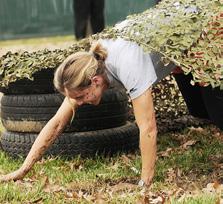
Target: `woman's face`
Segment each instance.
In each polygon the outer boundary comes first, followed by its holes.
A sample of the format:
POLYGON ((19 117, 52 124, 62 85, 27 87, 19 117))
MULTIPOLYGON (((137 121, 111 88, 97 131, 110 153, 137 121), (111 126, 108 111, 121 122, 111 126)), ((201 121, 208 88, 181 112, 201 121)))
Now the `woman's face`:
POLYGON ((71 91, 67 90, 67 94, 69 98, 71 98, 75 100, 79 106, 84 104, 88 104, 97 105, 100 103, 101 98, 104 91, 107 87, 105 86, 104 82, 99 79, 99 81, 96 77, 96 79, 91 81, 93 82, 87 88, 79 89, 71 91))

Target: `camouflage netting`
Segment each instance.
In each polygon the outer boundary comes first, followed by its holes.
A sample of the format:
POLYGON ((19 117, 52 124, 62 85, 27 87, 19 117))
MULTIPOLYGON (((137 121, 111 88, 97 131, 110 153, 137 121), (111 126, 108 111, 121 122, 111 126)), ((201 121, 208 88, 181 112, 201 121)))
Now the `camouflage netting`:
MULTIPOLYGON (((147 52, 151 52, 155 51, 162 54, 164 64, 168 64, 172 60, 176 65, 181 67, 186 74, 191 72, 195 82, 199 82, 205 85, 211 84, 213 87, 222 86, 223 72, 222 45, 223 31, 223 21, 222 0, 163 0, 160 4, 139 14, 130 16, 124 21, 111 28, 106 29, 101 33, 94 35, 90 38, 77 42, 65 50, 53 50, 55 51, 44 50, 30 53, 26 52, 18 53, 13 53, 9 52, 0 58, 0 86, 4 87, 11 83, 24 78, 32 79, 33 74, 42 69, 56 68, 65 58, 71 54, 81 50, 88 50, 90 46, 90 41, 102 38, 115 38, 120 37, 138 43, 147 52)), ((178 117, 186 113, 186 107, 182 97, 171 75, 165 79, 153 88, 154 103, 158 118, 166 118, 170 119, 178 117)))
POLYGON ((219 86, 223 87, 223 45, 222 41, 223 37, 223 0, 162 0, 162 2, 155 7, 139 14, 130 16, 125 20, 113 27, 106 30, 95 38, 116 38, 120 37, 138 44, 143 48, 145 52, 150 52, 155 51, 162 54, 164 64, 171 61, 182 68, 185 73, 191 72, 193 76, 193 82, 198 82, 207 85, 211 84, 213 88, 219 86))
POLYGON ((59 64, 63 62, 63 60, 71 54, 83 50, 88 50, 90 46, 90 42, 88 38, 74 44, 67 49, 64 50, 60 49, 53 50, 53 51, 46 49, 34 52, 21 52, 13 53, 9 52, 5 55, 0 58, 0 86, 7 87, 11 83, 24 78, 28 79, 33 80, 33 75, 34 73, 43 69, 54 69, 59 66, 59 64))
MULTIPOLYGON (((195 82, 200 82, 205 85, 211 84, 213 87, 222 86, 223 72, 223 61, 222 57, 223 53, 222 45, 223 31, 223 4, 222 0, 164 0, 154 8, 149 9, 142 13, 130 16, 124 21, 111 28, 109 28, 100 33, 93 36, 93 39, 104 38, 115 38, 119 37, 136 42, 147 52, 156 51, 162 54, 164 64, 172 61, 183 69, 185 73, 191 72, 195 82)), ((55 68, 69 55, 80 50, 88 50, 91 39, 86 39, 76 43, 66 50, 56 50, 52 51, 46 50, 30 53, 26 52, 20 53, 8 53, 0 58, 0 86, 5 87, 10 83, 23 78, 32 79, 32 74, 41 69, 55 68)))

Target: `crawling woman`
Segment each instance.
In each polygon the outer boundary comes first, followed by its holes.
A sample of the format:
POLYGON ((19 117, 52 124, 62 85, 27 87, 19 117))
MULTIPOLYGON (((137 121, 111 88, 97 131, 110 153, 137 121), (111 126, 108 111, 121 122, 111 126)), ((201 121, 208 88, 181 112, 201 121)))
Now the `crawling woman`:
POLYGON ((136 121, 140 131, 140 146, 142 163, 140 185, 150 185, 154 176, 155 163, 156 159, 156 145, 157 129, 152 96, 151 91, 153 85, 168 75, 174 67, 172 64, 166 67, 162 66, 159 55, 152 53, 153 54, 144 53, 141 47, 134 43, 119 38, 115 40, 109 39, 100 40, 92 44, 89 52, 78 52, 69 56, 56 70, 54 78, 54 84, 57 90, 66 97, 57 112, 49 121, 38 135, 30 151, 21 167, 16 171, 0 177, 0 181, 5 181, 22 179, 30 170, 38 159, 39 160, 43 154, 61 133, 65 127, 67 123, 69 123, 77 108, 83 104, 88 104, 99 105, 103 92, 111 86, 118 85, 122 85, 127 91, 132 101, 136 121))

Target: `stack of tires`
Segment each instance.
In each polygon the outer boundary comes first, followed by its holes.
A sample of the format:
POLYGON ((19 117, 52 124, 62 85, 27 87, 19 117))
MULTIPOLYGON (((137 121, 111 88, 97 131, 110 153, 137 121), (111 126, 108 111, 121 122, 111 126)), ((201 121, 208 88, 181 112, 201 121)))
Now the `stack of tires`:
MULTIPOLYGON (((138 129, 135 123, 128 122, 128 98, 124 90, 110 88, 103 94, 101 102, 98 106, 88 105, 81 106, 76 112, 74 120, 65 128, 64 133, 62 133, 44 155, 50 155, 70 157, 78 155, 85 157, 95 156, 97 154, 111 154, 123 151, 132 151, 138 148, 139 142, 138 129)), ((4 151, 14 157, 19 155, 23 156, 27 155, 38 134, 48 121, 56 112, 65 97, 60 94, 55 92, 53 85, 53 69, 45 69, 34 74, 34 82, 27 79, 20 80, 10 84, 7 88, 0 88, 4 94, 1 100, 1 117, 2 123, 5 128, 1 138, 1 144, 4 151)))

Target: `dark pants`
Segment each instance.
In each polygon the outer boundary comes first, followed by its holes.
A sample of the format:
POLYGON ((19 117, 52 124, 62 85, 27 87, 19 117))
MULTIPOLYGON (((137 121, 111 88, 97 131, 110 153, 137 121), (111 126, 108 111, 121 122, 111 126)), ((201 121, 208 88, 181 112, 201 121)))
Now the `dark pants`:
POLYGON ((223 130, 223 91, 219 87, 214 89, 210 86, 206 87, 202 87, 197 84, 193 86, 190 83, 192 76, 191 74, 187 75, 181 74, 174 74, 174 76, 177 82, 179 88, 181 92, 191 115, 201 118, 208 119, 212 122, 222 130, 223 130))
POLYGON ((183 73, 181 74, 174 74, 174 77, 178 85, 179 89, 181 92, 188 109, 191 115, 192 115, 195 117, 207 119, 209 119, 209 116, 207 111, 206 106, 203 99, 202 92, 202 87, 201 87, 198 85, 197 84, 193 86, 190 83, 191 79, 192 81, 192 76, 191 74, 185 75, 183 73))
POLYGON ((155 3, 157 4, 162 0, 155 0, 155 3))
POLYGON ((88 21, 89 17, 92 29, 93 34, 99 32, 103 30, 105 25, 104 16, 104 0, 74 0, 73 3, 74 17, 75 27, 74 25, 75 31, 75 35, 77 39, 81 39, 86 37, 86 33, 88 21))
POLYGON ((202 94, 204 102, 210 118, 212 122, 216 125, 222 130, 223 130, 223 90, 220 90, 220 88, 214 88, 214 89, 210 86, 206 87, 202 87, 202 94))

